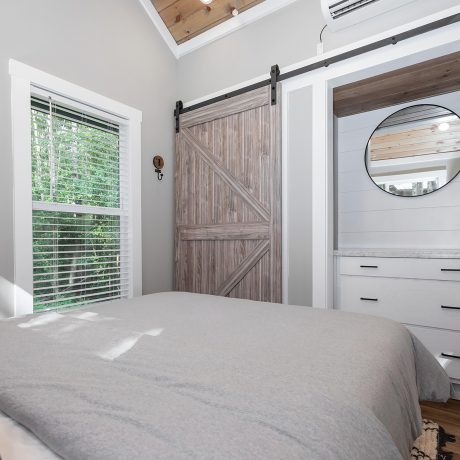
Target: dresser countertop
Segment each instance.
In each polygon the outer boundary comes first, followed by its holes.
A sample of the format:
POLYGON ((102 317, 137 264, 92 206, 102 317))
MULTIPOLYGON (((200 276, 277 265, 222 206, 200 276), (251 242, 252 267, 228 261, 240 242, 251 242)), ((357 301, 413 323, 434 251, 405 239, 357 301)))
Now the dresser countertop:
POLYGON ((388 249, 370 248, 346 248, 344 249, 339 249, 334 251, 334 256, 351 257, 369 257, 392 258, 402 258, 445 259, 460 259, 460 249, 402 249, 398 248, 393 249, 389 248, 388 249))

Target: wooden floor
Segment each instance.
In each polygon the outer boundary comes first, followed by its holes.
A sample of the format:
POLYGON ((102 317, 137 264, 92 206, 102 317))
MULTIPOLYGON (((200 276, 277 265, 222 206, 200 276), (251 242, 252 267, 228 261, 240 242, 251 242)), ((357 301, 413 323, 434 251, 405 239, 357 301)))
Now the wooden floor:
POLYGON ((425 402, 421 404, 423 417, 437 423, 443 427, 446 431, 448 433, 456 436, 457 442, 448 444, 446 445, 445 450, 455 453, 453 460, 460 460, 460 400, 451 400, 445 404, 425 402))

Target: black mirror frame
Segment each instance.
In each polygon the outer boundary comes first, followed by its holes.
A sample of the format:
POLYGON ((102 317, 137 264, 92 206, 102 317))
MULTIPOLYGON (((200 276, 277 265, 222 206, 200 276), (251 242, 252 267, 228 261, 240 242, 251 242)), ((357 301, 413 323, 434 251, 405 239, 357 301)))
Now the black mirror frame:
POLYGON ((371 175, 368 168, 367 161, 369 144, 374 134, 385 121, 397 113, 410 107, 424 106, 428 105, 441 108, 447 110, 460 119, 460 117, 457 113, 450 109, 446 107, 442 106, 438 104, 415 104, 413 105, 409 105, 405 107, 394 112, 381 121, 373 131, 370 136, 367 142, 364 154, 364 162, 367 174, 372 183, 381 191, 392 196, 402 198, 420 198, 429 195, 438 191, 442 189, 448 185, 455 180, 460 173, 460 168, 455 176, 454 176, 447 182, 441 187, 437 189, 427 193, 420 195, 414 195, 410 196, 398 195, 394 194, 383 189, 376 184, 371 175))

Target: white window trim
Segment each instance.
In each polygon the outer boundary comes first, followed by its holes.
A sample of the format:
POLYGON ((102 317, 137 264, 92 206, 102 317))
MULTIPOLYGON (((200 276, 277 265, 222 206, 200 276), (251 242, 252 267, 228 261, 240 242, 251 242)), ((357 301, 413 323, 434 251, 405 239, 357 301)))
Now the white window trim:
POLYGON ((141 132, 142 112, 123 104, 12 59, 9 60, 9 71, 11 78, 12 147, 13 159, 14 231, 14 302, 12 316, 18 316, 33 313, 33 261, 32 238, 32 196, 31 153, 31 91, 36 87, 115 116, 124 120, 128 141, 129 167, 129 217, 128 230, 132 238, 131 275, 132 283, 130 287, 129 297, 142 296, 142 254, 141 215, 141 132))

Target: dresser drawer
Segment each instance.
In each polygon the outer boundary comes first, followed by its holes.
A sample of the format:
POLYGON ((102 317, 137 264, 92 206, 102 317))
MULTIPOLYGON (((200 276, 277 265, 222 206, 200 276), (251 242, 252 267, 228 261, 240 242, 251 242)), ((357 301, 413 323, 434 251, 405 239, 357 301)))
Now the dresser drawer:
POLYGON ((350 275, 378 277, 443 280, 460 282, 460 260, 456 259, 427 259, 405 258, 384 258, 362 257, 340 257, 338 260, 338 272, 342 275, 350 275))
POLYGON ((460 282, 424 280, 383 278, 355 276, 344 276, 339 277, 336 308, 349 311, 385 317, 407 324, 429 326, 460 331, 460 282))
POLYGON ((428 328, 412 326, 408 326, 408 328, 425 346, 436 358, 445 369, 449 376, 453 379, 460 381, 460 336, 460 332, 446 331, 428 328), (458 356, 459 358, 455 358, 454 356, 458 356))

